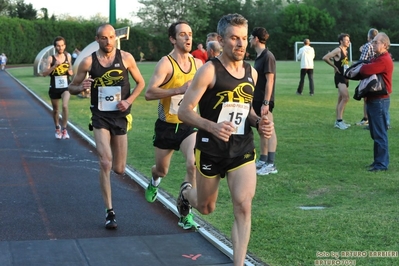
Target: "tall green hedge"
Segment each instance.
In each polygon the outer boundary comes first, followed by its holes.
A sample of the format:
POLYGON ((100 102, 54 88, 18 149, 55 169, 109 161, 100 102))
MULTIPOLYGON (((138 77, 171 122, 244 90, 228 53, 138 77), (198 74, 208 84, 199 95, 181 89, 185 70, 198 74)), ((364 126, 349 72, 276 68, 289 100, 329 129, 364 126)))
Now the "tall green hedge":
MULTIPOLYGON (((95 40, 96 30, 100 24, 88 21, 86 22, 39 20, 34 21, 0 16, 0 53, 5 53, 8 58, 8 64, 28 64, 33 63, 36 56, 42 49, 52 44, 55 37, 61 35, 67 40, 67 51, 71 53, 76 48, 81 50, 87 45, 95 40)), ((159 37, 153 36, 139 28, 131 27, 130 30, 129 40, 125 40, 121 42, 121 49, 131 53, 138 61, 140 57, 140 51, 144 52, 146 60, 158 60, 164 55, 170 52, 172 48, 165 32, 165 37, 159 37)), ((115 25, 115 28, 121 28, 128 25, 115 25)))

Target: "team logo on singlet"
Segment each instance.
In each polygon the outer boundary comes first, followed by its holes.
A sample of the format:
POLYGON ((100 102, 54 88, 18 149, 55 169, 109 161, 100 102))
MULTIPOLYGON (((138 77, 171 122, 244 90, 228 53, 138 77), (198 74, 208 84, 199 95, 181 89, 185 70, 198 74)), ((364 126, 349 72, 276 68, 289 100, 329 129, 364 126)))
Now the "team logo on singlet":
POLYGON ((66 62, 67 63, 63 63, 58 66, 53 70, 52 74, 55 75, 64 75, 68 72, 69 68, 69 64, 66 62))
POLYGON ((341 61, 341 66, 349 65, 349 62, 347 57, 344 57, 341 61))
POLYGON ((254 86, 250 83, 245 82, 240 84, 235 88, 231 91, 232 90, 218 92, 216 95, 220 98, 213 108, 214 109, 218 108, 217 107, 225 102, 230 102, 247 103, 252 101, 253 96, 252 92, 254 91, 254 86))
POLYGON ((114 69, 108 71, 100 77, 95 78, 93 83, 95 88, 98 87, 112 86, 116 85, 121 81, 123 80, 123 74, 122 76, 123 70, 118 69, 114 69))

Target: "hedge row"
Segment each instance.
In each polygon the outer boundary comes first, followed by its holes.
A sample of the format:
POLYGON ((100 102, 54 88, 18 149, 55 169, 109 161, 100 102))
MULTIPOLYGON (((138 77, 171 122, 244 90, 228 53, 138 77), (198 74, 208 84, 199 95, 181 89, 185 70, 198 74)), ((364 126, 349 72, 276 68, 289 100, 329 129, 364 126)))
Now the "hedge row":
MULTIPOLYGON (((95 40, 96 29, 98 28, 99 24, 92 22, 56 21, 51 21, 37 20, 33 21, 16 18, 0 17, 0 53, 5 53, 8 58, 8 64, 28 64, 33 63, 36 56, 42 49, 52 44, 55 37, 61 35, 67 40, 67 51, 71 53, 76 48, 81 50, 87 45, 95 40)), ((172 48, 165 32, 165 36, 152 36, 139 28, 131 27, 130 30, 129 40, 125 40, 121 42, 121 49, 131 53, 137 61, 140 57, 140 51, 144 52, 146 60, 158 60, 164 55, 170 52, 172 48)), ((115 29, 125 27, 128 25, 115 25, 115 29)))

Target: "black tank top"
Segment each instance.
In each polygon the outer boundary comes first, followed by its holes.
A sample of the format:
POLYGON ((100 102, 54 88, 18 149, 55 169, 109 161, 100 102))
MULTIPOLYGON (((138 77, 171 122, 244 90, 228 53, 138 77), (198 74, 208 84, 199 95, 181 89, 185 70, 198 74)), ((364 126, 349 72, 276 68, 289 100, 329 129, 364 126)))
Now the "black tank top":
POLYGON ((245 154, 254 150, 253 133, 249 123, 248 119, 243 120, 242 118, 248 115, 251 107, 254 89, 254 84, 251 71, 251 65, 244 61, 245 74, 243 78, 239 79, 235 78, 229 73, 218 59, 216 58, 209 60, 214 64, 215 68, 216 81, 213 89, 207 89, 199 102, 199 111, 202 117, 212 121, 217 122, 222 110, 223 103, 229 102, 231 107, 236 104, 244 105, 249 108, 248 113, 243 112, 239 113, 227 112, 231 122, 237 124, 242 123, 243 130, 243 134, 232 134, 227 143, 217 138, 212 134, 203 130, 198 130, 196 142, 196 148, 205 153, 224 158, 233 158, 245 154))
POLYGON ((338 69, 341 74, 337 73, 335 74, 338 75, 342 75, 342 77, 344 73, 344 69, 346 70, 349 66, 348 60, 347 56, 346 56, 341 48, 340 47, 341 53, 340 58, 337 62, 335 59, 333 60, 334 64, 338 69))
MULTIPOLYGON (((68 71, 70 67, 70 62, 68 61, 68 57, 66 52, 64 52, 65 58, 64 62, 62 63, 57 67, 49 74, 50 78, 50 84, 49 89, 52 91, 59 91, 68 90, 68 86, 70 82, 70 77, 68 71)), ((52 61, 50 65, 51 67, 55 65, 56 59, 54 55, 52 55, 52 61)))
POLYGON ((91 87, 91 111, 98 114, 102 116, 111 117, 124 117, 130 113, 131 107, 127 108, 129 109, 124 112, 118 111, 100 111, 98 108, 98 87, 115 86, 121 86, 121 100, 127 99, 130 95, 130 85, 128 73, 127 69, 124 67, 120 50, 118 48, 116 51, 115 58, 113 64, 109 67, 103 67, 98 60, 95 52, 92 53, 92 65, 89 74, 93 80, 91 87))

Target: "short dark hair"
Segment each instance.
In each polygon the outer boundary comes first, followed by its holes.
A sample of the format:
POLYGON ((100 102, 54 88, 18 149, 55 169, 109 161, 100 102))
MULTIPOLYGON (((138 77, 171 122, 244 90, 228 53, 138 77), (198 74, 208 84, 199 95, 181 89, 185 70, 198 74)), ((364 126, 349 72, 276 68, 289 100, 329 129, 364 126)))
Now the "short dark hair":
POLYGON ((338 35, 338 41, 339 45, 340 43, 343 39, 345 37, 351 38, 350 37, 350 35, 346 33, 340 33, 342 34, 338 35))
POLYGON ((189 25, 190 24, 186 21, 184 20, 180 20, 176 22, 171 24, 168 30, 168 37, 173 37, 171 38, 176 39, 176 26, 181 24, 185 24, 189 25))
POLYGON ((53 44, 54 48, 56 46, 56 42, 63 40, 65 45, 66 45, 66 41, 64 37, 60 36, 58 36, 54 39, 53 44))
POLYGON ((259 42, 263 44, 265 44, 269 37, 269 35, 266 29, 261 27, 255 27, 252 32, 251 35, 258 38, 259 42))

